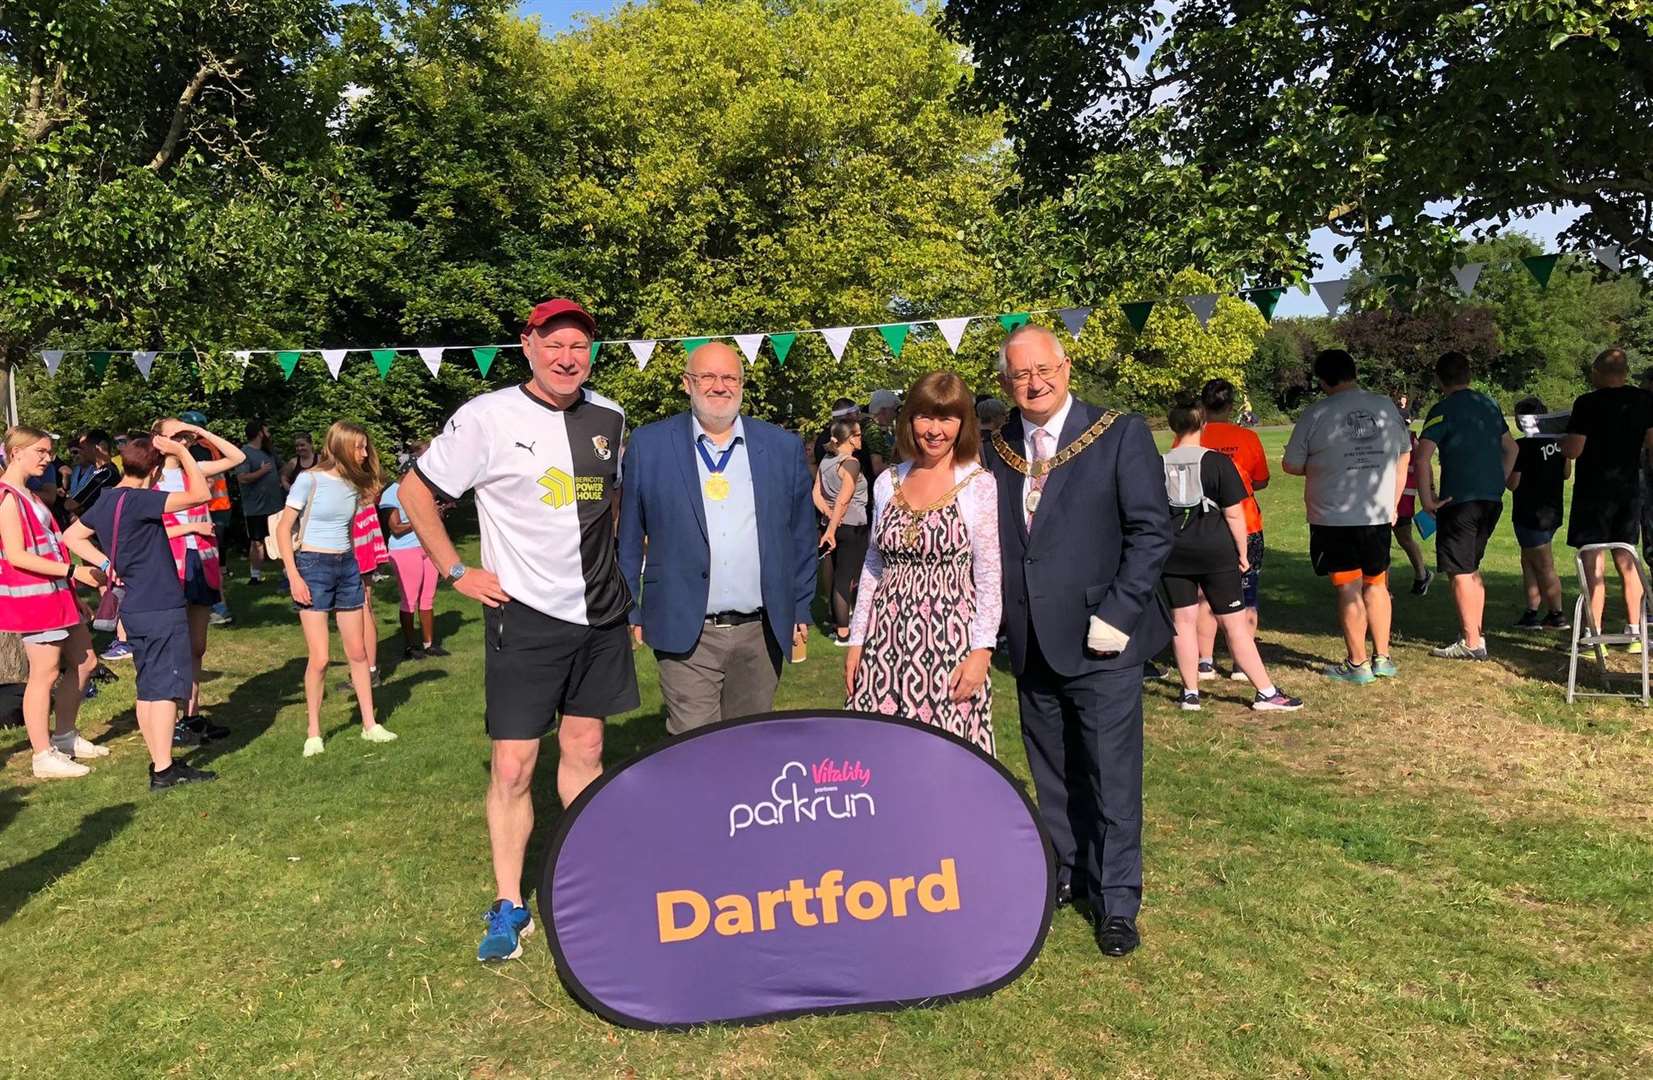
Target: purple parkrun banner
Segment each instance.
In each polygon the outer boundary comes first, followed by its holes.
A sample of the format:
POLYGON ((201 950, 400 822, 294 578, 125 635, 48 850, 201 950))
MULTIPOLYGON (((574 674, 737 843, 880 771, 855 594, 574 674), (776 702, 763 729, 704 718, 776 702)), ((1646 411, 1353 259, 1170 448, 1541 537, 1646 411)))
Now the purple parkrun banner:
POLYGON ((1004 767, 962 739, 913 721, 857 713, 813 711, 770 714, 717 724, 675 739, 599 777, 564 814, 552 843, 540 892, 540 912, 561 978, 576 997, 602 1017, 632 1028, 679 1028, 714 1022, 751 1022, 805 1014, 929 1005, 992 992, 1022 974, 1042 947, 1054 907, 1055 871, 1051 848, 1032 805, 1004 767))

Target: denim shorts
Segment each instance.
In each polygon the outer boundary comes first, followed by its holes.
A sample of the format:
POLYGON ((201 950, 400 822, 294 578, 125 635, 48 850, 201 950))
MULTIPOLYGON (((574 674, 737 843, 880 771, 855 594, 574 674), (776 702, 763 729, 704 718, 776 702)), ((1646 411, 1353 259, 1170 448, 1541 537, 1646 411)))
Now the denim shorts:
POLYGON ((295 555, 295 565, 311 596, 311 603, 307 606, 298 606, 300 610, 325 612, 361 610, 365 602, 364 587, 354 552, 328 553, 299 551, 295 555))
POLYGON ((1529 528, 1512 522, 1514 533, 1519 545, 1522 549, 1529 549, 1542 547, 1551 543, 1558 528, 1529 528))

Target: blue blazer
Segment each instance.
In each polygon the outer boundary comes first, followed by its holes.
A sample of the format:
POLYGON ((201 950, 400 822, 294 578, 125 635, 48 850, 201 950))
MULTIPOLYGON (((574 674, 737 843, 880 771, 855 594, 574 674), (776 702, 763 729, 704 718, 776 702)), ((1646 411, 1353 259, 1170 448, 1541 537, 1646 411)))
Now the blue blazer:
MULTIPOLYGON (((1130 413, 1121 417, 1080 455, 1050 473, 1030 532, 1023 511, 1023 476, 1006 464, 988 442, 983 454, 998 483, 1004 613, 1013 671, 1020 677, 1026 670, 1031 630, 1047 663, 1059 676, 1070 677, 1140 665, 1158 653, 1172 637, 1171 617, 1158 587, 1174 539, 1162 461, 1143 417, 1130 413), (1105 658, 1089 652, 1084 645, 1090 615, 1096 615, 1130 637, 1126 650, 1105 658)), ((1068 446, 1103 415, 1101 409, 1075 398, 1058 441, 1058 451, 1068 446)), ((1017 454, 1024 454, 1024 422, 1016 410, 1002 429, 1004 440, 1017 454)))
MULTIPOLYGON (((709 584, 710 554, 691 415, 687 412, 641 427, 632 433, 625 450, 619 540, 619 563, 626 585, 638 602, 631 610, 631 623, 643 626, 644 642, 664 653, 687 653, 695 648, 704 625, 709 584)), ((786 651, 796 624, 810 624, 817 579, 817 531, 810 476, 800 438, 777 426, 743 416, 742 420, 753 480, 761 572, 761 588, 767 624, 786 651)))

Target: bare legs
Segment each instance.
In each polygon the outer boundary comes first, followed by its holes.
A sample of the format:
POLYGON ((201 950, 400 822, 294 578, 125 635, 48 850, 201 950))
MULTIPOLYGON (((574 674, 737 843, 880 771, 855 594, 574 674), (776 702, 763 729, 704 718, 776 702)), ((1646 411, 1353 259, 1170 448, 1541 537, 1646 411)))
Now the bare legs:
POLYGON ((1485 587, 1479 572, 1450 575, 1455 603, 1459 616, 1464 644, 1472 649, 1481 648, 1485 597, 1485 587))
MULTIPOLYGON (((1634 564, 1634 557, 1629 551, 1613 550, 1614 562, 1623 583, 1627 624, 1639 625, 1643 600, 1640 578, 1634 564)), ((1605 588, 1603 551, 1582 552, 1583 563, 1593 627, 1601 631, 1605 604, 1605 588)))
POLYGON ((1562 588, 1554 562, 1553 553, 1549 543, 1539 547, 1521 549, 1521 562, 1528 609, 1536 611, 1543 605, 1552 611, 1560 611, 1563 603, 1562 588))
POLYGON ((1346 643, 1348 659, 1357 666, 1369 660, 1366 641, 1369 632, 1377 656, 1389 656, 1392 608, 1387 586, 1387 574, 1369 583, 1359 578, 1336 585, 1339 619, 1346 643))
MULTIPOLYGON (((300 611, 300 619, 307 645, 308 659, 304 680, 307 714, 307 738, 320 738, 320 710, 324 695, 326 669, 329 661, 330 639, 327 612, 300 611)), ((371 681, 367 658, 364 627, 365 617, 362 609, 338 612, 336 618, 346 658, 349 665, 352 685, 356 693, 364 731, 375 726, 371 681)))
MULTIPOLYGON (((497 897, 522 906, 522 877, 525 854, 534 823, 534 813, 530 789, 540 744, 538 740, 494 740, 492 744, 491 777, 485 802, 497 897)), ((600 772, 604 722, 600 718, 563 716, 558 733, 559 755, 557 786, 561 802, 566 808, 600 772)))

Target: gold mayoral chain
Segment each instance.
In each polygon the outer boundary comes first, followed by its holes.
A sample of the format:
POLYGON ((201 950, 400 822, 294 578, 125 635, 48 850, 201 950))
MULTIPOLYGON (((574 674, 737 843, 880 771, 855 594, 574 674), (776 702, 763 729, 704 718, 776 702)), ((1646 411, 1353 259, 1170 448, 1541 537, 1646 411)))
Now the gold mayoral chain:
POLYGON ((914 508, 906 497, 900 483, 899 473, 892 477, 894 503, 908 517, 903 526, 904 539, 909 546, 916 545, 921 518, 950 504, 963 489, 985 470, 979 466, 938 499, 923 507, 914 508))
MULTIPOLYGON (((1023 475, 1036 480, 1076 457, 1102 436, 1122 414, 1113 410, 1108 410, 1073 442, 1050 458, 1030 463, 1014 451, 1000 433, 995 433, 992 438, 993 446, 1003 460, 1012 468, 1023 475)), ((1035 489, 1028 492, 1024 501, 1028 514, 1036 513, 1042 494, 1041 490, 1035 489)))

